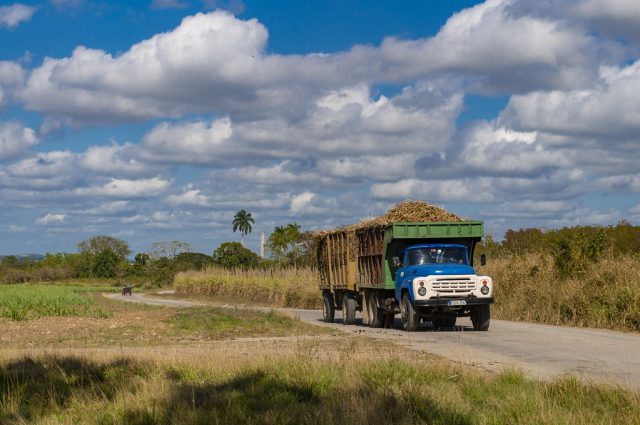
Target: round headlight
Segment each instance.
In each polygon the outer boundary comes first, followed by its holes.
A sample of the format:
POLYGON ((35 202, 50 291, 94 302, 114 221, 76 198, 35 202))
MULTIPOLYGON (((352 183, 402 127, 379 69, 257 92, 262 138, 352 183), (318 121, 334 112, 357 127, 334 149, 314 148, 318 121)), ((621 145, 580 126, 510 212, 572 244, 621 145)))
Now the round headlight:
POLYGON ((424 287, 420 287, 418 290, 418 294, 421 296, 425 296, 427 292, 426 288, 424 287))
POLYGON ((486 286, 482 286, 480 291, 481 291, 482 294, 485 295, 489 294, 490 290, 488 286, 484 285, 486 286))

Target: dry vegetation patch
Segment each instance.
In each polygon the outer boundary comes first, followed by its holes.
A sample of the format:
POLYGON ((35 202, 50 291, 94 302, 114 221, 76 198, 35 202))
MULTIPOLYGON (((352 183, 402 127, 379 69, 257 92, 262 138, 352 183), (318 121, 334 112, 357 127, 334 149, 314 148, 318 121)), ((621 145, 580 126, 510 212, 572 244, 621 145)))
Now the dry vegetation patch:
POLYGON ((483 272, 493 277, 495 286, 496 303, 493 308, 494 317, 509 320, 536 322, 558 325, 570 325, 640 332, 640 257, 636 255, 607 256, 590 265, 582 272, 576 272, 567 277, 559 274, 550 255, 532 253, 527 255, 509 255, 491 260, 483 272))
POLYGON ((213 267, 202 271, 183 272, 176 274, 173 285, 177 294, 187 294, 228 297, 262 303, 268 305, 284 307, 311 308, 320 308, 322 301, 318 287, 318 275, 312 268, 264 269, 252 269, 248 270, 213 267))
POLYGON ((348 343, 349 337, 331 337, 211 342, 196 346, 176 346, 159 348, 127 347, 122 349, 35 351, 29 354, 0 352, 0 423, 13 424, 32 422, 55 424, 77 423, 96 424, 308 424, 327 423, 412 424, 416 423, 447 424, 555 423, 590 424, 640 423, 640 399, 638 393, 621 388, 590 385, 568 378, 547 382, 531 381, 518 372, 487 374, 387 344, 359 338, 358 345, 348 343))

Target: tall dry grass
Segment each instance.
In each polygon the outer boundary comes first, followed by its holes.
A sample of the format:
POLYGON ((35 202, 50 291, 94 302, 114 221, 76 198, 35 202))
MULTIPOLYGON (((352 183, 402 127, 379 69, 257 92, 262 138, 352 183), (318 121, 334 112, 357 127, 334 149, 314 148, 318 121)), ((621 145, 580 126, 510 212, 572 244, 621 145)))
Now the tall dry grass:
POLYGON ((189 271, 176 274, 173 285, 178 294, 189 294, 237 298, 275 306, 305 308, 320 308, 322 301, 318 287, 318 277, 316 272, 310 268, 268 269, 253 269, 249 270, 235 269, 228 269, 217 267, 211 267, 201 271, 189 271))
POLYGON ((587 266, 584 271, 574 273, 568 277, 563 277, 556 269, 551 255, 537 254, 528 255, 510 255, 499 258, 492 259, 482 272, 492 276, 495 285, 496 303, 493 308, 493 316, 502 319, 535 322, 559 325, 568 325, 634 331, 640 331, 640 255, 608 256, 587 266))

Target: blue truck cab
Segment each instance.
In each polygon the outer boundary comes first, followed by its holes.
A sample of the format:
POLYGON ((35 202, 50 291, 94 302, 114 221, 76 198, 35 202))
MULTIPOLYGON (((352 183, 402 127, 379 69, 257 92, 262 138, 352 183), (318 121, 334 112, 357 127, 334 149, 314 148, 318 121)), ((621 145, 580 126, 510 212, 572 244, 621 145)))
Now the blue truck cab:
POLYGON ((470 264, 469 251, 466 245, 451 243, 428 243, 408 246, 401 250, 395 260, 395 297, 400 309, 403 326, 409 330, 416 327, 420 320, 430 321, 437 327, 454 325, 457 318, 466 312, 471 316, 473 324, 479 330, 487 330, 489 321, 489 306, 493 301, 493 280, 487 276, 478 276, 470 264))

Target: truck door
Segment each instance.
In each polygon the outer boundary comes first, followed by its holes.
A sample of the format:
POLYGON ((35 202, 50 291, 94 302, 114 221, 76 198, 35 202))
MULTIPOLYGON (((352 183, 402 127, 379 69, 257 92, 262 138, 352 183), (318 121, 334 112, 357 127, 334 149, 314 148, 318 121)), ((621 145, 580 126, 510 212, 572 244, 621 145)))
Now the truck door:
POLYGON ((399 255, 400 268, 399 266, 395 272, 395 295, 396 301, 400 302, 402 293, 402 286, 404 281, 406 277, 405 251, 401 251, 399 255))

